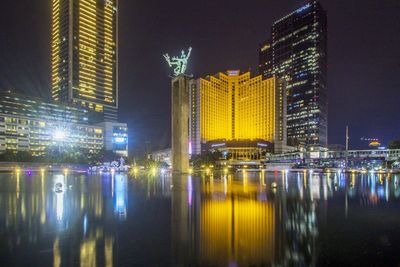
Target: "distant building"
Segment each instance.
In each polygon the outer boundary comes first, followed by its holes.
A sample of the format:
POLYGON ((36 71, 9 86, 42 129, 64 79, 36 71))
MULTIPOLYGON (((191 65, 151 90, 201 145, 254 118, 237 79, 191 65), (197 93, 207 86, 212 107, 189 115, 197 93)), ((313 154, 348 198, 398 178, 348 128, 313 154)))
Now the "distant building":
POLYGON ((231 141, 228 143, 256 140, 268 142, 274 144, 276 148, 284 149, 286 145, 286 111, 285 84, 274 77, 264 80, 262 76, 251 77, 249 72, 242 74, 236 70, 225 73, 219 73, 213 76, 209 76, 191 81, 189 107, 190 107, 189 126, 189 149, 192 154, 201 154, 203 149, 210 142, 231 141))
POLYGON ((384 161, 396 161, 400 159, 400 149, 380 149, 358 150, 352 150, 346 151, 342 149, 336 150, 318 150, 309 149, 301 151, 297 151, 289 153, 270 155, 266 158, 268 162, 277 163, 284 163, 289 162, 293 163, 319 161, 324 161, 332 163, 330 164, 335 164, 339 167, 343 167, 345 166, 336 163, 343 163, 347 157, 352 167, 358 167, 363 166, 363 163, 368 162, 375 162, 380 163, 384 161))
POLYGON ((86 109, 54 102, 46 102, 42 100, 22 95, 9 92, 0 92, 0 153, 7 151, 28 151, 34 156, 40 156, 45 155, 48 150, 52 148, 66 150, 70 149, 77 150, 82 150, 87 153, 94 154, 101 152, 103 149, 115 152, 123 156, 127 156, 127 145, 128 141, 127 132, 127 125, 118 123, 106 123, 98 124, 98 114, 90 111, 86 109))
POLYGON ((327 85, 327 14, 318 1, 311 0, 305 5, 276 21, 272 26, 270 40, 260 45, 259 56, 259 73, 265 78, 276 77, 284 79, 287 83, 287 135, 289 145, 296 145, 301 141, 308 145, 327 146, 328 118, 327 85))
POLYGON ((117 121, 118 95, 117 70, 118 51, 117 24, 117 0, 98 1, 58 0, 52 2, 52 82, 52 96, 54 100, 64 103, 72 103, 102 113, 105 121, 117 121))
POLYGON ((101 127, 104 131, 104 145, 106 151, 111 151, 121 156, 128 157, 128 128, 126 123, 107 122, 103 122, 96 125, 101 127))
POLYGON ((171 148, 170 148, 162 150, 156 151, 155 151, 148 155, 148 159, 164 163, 170 166, 172 166, 171 157, 172 159, 172 152, 171 148))

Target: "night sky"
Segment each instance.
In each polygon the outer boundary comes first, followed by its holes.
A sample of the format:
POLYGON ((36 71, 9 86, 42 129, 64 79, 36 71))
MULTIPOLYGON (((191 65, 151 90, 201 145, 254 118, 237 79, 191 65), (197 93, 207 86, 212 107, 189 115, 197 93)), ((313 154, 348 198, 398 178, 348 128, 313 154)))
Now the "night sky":
MULTIPOLYGON (((131 150, 149 141, 154 149, 168 147, 170 140, 170 82, 168 76, 170 71, 162 56, 166 51, 174 55, 184 48, 194 47, 188 71, 196 76, 201 76, 231 69, 251 70, 256 74, 258 62, 258 44, 269 37, 272 23, 305 2, 292 0, 232 0, 228 1, 218 0, 189 1, 178 0, 119 0, 120 88, 120 120, 129 123, 131 150)), ((346 123, 350 126, 351 147, 360 147, 362 136, 379 138, 385 143, 400 136, 400 107, 399 103, 400 77, 400 0, 322 0, 323 7, 328 10, 328 23, 329 137, 329 144, 343 144, 346 123)), ((0 33, 0 89, 12 89, 35 96, 49 97, 50 87, 50 60, 51 0, 1 0, 0 33)))

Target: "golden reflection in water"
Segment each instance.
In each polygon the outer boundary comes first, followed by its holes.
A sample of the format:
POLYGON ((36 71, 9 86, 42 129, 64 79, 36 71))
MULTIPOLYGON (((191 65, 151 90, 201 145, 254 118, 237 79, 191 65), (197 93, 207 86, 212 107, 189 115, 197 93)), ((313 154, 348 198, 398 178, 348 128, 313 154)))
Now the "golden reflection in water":
POLYGON ((56 267, 60 267, 61 265, 61 260, 59 244, 59 238, 56 238, 53 245, 53 266, 56 267))
POLYGON ((16 173, 16 191, 17 199, 19 199, 20 193, 20 173, 18 170, 16 173))
POLYGON ((82 242, 80 248, 80 267, 96 267, 96 256, 97 258, 96 251, 96 239, 89 239, 82 242))
POLYGON ((46 210, 44 206, 45 200, 45 192, 46 194, 45 185, 45 179, 44 174, 45 173, 41 172, 41 193, 40 206, 41 204, 40 211, 41 215, 40 216, 40 221, 41 225, 44 225, 46 222, 46 210))
POLYGON ((80 267, 92 267, 99 266, 112 267, 114 258, 113 259, 114 247, 114 238, 110 235, 104 233, 104 227, 97 227, 94 232, 90 233, 88 237, 81 241, 80 246, 79 259, 80 263, 80 267), (104 263, 99 263, 98 260, 99 258, 104 259, 104 263), (102 247, 103 249, 98 250, 102 247))
POLYGON ((113 243, 114 241, 112 237, 107 237, 105 241, 105 252, 104 250, 105 258, 105 266, 108 267, 112 267, 113 265, 113 243))
POLYGON ((235 266, 257 266, 274 262, 276 237, 275 236, 276 212, 273 202, 258 199, 262 185, 250 183, 247 173, 243 173, 243 181, 237 181, 224 177, 220 179, 210 178, 188 179, 197 185, 202 191, 194 196, 193 206, 188 205, 187 199, 191 186, 186 177, 182 176, 173 177, 174 189, 172 197, 173 259, 176 266, 189 266, 191 261, 187 254, 191 255, 200 266, 227 266, 231 264, 235 266))
POLYGON ((217 263, 224 264, 228 261, 234 261, 240 266, 248 266, 255 263, 263 263, 272 262, 274 257, 275 229, 275 224, 274 207, 270 204, 266 202, 258 202, 255 200, 232 196, 226 199, 217 200, 207 199, 201 202, 200 223, 200 261, 206 264, 217 263))

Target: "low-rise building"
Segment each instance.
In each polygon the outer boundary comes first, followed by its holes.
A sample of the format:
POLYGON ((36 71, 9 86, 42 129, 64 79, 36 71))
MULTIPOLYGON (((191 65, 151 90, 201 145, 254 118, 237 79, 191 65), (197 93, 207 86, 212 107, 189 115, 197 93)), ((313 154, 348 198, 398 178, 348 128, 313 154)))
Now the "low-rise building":
POLYGON ((380 149, 358 150, 347 150, 310 149, 306 149, 304 150, 290 153, 278 154, 269 154, 266 160, 267 162, 278 163, 284 163, 291 162, 296 163, 317 161, 321 160, 334 163, 337 162, 344 162, 346 159, 354 165, 358 165, 358 162, 369 161, 396 161, 400 159, 400 149, 380 149))
POLYGON ((170 166, 171 166, 171 158, 172 152, 171 148, 170 148, 162 150, 156 151, 148 155, 148 159, 153 160, 159 162, 165 163, 170 166))
POLYGON ((46 154, 49 149, 68 150, 80 150, 90 154, 94 154, 99 153, 103 150, 110 150, 124 156, 127 156, 127 144, 128 140, 126 124, 114 123, 98 123, 98 114, 79 107, 57 103, 14 93, 8 91, 4 92, 0 92, 0 154, 9 151, 25 151, 29 152, 34 156, 41 156, 46 154), (124 139, 124 146, 119 145, 120 137, 124 139))

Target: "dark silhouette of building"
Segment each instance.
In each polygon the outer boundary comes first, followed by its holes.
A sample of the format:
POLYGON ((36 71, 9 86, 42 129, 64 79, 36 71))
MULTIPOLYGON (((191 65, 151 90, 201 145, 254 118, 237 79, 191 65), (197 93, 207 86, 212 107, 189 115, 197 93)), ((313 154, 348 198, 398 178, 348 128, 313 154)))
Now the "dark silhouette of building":
POLYGON ((260 45, 259 56, 259 72, 266 78, 274 76, 285 79, 287 83, 287 126, 288 144, 293 145, 303 142, 308 145, 327 145, 328 114, 327 89, 327 14, 318 1, 309 1, 308 3, 276 21, 272 26, 270 40, 260 45))

